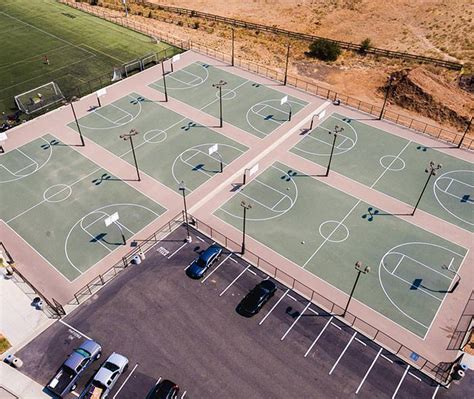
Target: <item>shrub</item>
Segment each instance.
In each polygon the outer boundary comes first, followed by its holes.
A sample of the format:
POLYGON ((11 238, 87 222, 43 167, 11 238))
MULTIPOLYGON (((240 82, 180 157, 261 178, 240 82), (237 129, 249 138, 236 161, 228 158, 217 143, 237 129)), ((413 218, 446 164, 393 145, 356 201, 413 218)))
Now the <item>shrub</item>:
POLYGON ((365 55, 367 52, 372 46, 372 44, 370 38, 366 38, 360 43, 360 47, 358 51, 361 54, 365 55))
POLYGON ((193 23, 192 28, 195 29, 199 29, 200 25, 201 24, 197 21, 193 23))
POLYGON ((309 45, 309 50, 308 55, 319 59, 325 61, 336 61, 340 54, 341 54, 341 50, 340 46, 336 43, 325 39, 318 39, 309 45))

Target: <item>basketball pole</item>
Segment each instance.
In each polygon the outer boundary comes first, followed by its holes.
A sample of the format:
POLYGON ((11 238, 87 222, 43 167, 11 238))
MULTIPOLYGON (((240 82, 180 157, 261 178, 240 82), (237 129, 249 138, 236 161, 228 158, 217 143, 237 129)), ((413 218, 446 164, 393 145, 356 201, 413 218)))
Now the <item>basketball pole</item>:
POLYGON ((119 136, 122 139, 126 141, 130 141, 131 148, 135 166, 137 175, 137 181, 141 181, 137 160, 133 143, 133 136, 135 136, 139 133, 136 129, 131 129, 129 133, 126 133, 119 136))
POLYGON ((290 49, 290 42, 288 42, 287 49, 286 57, 285 70, 283 85, 285 85, 287 84, 288 68, 289 61, 290 49))
POLYGON ((164 90, 165 98, 165 102, 168 102, 168 96, 166 82, 165 74, 164 63, 164 57, 161 62, 162 70, 162 74, 164 90))
POLYGON ((81 146, 83 146, 84 148, 85 144, 84 139, 80 128, 74 106, 73 107, 73 102, 77 100, 77 99, 75 96, 71 98, 69 103, 70 103, 71 108, 75 121, 79 134, 81 142, 81 146))
POLYGON ((469 121, 465 130, 460 141, 457 146, 457 148, 460 148, 465 138, 465 137, 470 129, 472 123, 473 117, 471 117, 470 121, 469 121))
POLYGON ((246 211, 252 208, 252 205, 245 202, 246 201, 241 201, 241 204, 240 204, 243 208, 243 234, 242 239, 241 254, 244 255, 245 251, 245 247, 246 229, 246 211))
POLYGON ((389 78, 389 83, 386 89, 383 105, 379 116, 378 119, 381 120, 383 116, 388 98, 389 96, 392 85, 392 83, 394 80, 394 79, 391 75, 389 78))
POLYGON ((234 44, 235 36, 234 27, 232 27, 231 32, 232 49, 231 50, 231 66, 234 66, 234 44))

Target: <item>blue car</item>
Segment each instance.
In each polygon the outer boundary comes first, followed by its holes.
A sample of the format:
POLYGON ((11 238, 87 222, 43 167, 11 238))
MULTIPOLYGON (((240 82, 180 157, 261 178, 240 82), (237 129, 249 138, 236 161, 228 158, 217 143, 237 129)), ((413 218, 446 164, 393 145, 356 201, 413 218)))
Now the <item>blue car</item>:
POLYGON ((200 279, 216 260, 218 260, 222 254, 223 248, 216 244, 213 244, 200 254, 200 256, 196 259, 193 262, 186 270, 186 275, 194 279, 200 279))

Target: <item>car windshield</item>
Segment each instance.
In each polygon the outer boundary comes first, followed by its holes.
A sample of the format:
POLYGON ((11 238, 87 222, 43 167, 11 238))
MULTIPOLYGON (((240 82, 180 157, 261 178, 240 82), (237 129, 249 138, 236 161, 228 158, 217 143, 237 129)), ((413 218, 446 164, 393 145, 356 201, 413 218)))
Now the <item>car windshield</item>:
POLYGON ((103 367, 113 372, 119 369, 120 368, 116 365, 112 363, 108 362, 106 362, 103 367))
POLYGON ((79 348, 74 351, 84 357, 90 357, 91 354, 85 350, 81 348, 79 348))
POLYGON ((202 267, 202 268, 206 266, 206 262, 201 258, 197 258, 199 259, 196 261, 197 266, 202 267))

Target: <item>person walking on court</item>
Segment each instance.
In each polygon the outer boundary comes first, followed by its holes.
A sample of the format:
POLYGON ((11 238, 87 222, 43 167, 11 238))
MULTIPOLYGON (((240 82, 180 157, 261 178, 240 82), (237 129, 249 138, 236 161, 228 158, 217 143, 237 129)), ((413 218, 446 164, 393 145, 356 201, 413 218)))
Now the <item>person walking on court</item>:
POLYGON ((47 55, 44 55, 44 64, 49 65, 50 63, 49 64, 49 59, 47 55))

